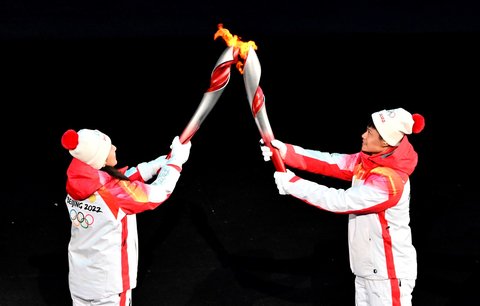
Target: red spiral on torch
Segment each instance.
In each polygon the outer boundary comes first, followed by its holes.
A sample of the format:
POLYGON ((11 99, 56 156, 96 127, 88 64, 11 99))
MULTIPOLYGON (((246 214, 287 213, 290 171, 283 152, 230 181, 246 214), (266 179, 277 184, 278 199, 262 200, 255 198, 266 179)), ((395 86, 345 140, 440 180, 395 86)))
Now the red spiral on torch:
POLYGON ((257 114, 261 108, 263 106, 265 97, 264 98, 263 90, 260 88, 262 87, 257 87, 257 89, 254 96, 254 100, 252 102, 252 112, 254 117, 258 116, 257 115, 257 114))
POLYGON ((233 60, 224 62, 217 66, 212 73, 211 78, 210 86, 207 91, 208 92, 212 92, 220 89, 224 87, 228 83, 230 76, 231 65, 236 63, 237 61, 238 63, 238 49, 234 49, 233 52, 233 60))

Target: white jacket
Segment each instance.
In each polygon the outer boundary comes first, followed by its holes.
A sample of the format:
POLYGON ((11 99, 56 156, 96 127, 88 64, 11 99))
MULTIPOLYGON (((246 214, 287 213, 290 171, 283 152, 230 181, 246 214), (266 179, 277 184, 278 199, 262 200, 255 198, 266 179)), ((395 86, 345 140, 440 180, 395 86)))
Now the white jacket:
POLYGON ((142 167, 120 170, 129 177, 130 181, 116 179, 103 171, 97 170, 74 158, 67 171, 67 191, 66 204, 72 225, 71 230, 71 237, 68 248, 69 268, 69 287, 72 294, 87 299, 97 299, 120 293, 136 287, 138 262, 138 240, 136 218, 135 214, 156 208, 170 197, 180 175, 181 167, 169 164, 161 169, 155 181, 151 184, 145 184, 155 172, 147 169, 148 163, 142 163, 142 167))
POLYGON ((325 153, 287 144, 287 153, 284 161, 286 165, 301 170, 352 181, 352 186, 347 189, 335 189, 295 176, 284 187, 289 194, 323 210, 341 214, 348 214, 348 241, 351 271, 357 276, 372 279, 416 279, 417 275, 416 251, 412 243, 409 212, 410 198, 410 185, 409 176, 416 166, 418 156, 405 136, 400 145, 385 153, 370 156, 362 152, 351 154, 325 153))

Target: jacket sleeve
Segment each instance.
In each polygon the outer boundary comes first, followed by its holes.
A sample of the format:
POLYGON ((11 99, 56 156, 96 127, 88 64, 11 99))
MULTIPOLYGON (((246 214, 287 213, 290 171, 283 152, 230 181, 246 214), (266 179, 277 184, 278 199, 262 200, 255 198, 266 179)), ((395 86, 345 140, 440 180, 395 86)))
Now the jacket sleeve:
POLYGON ((397 204, 401 197, 403 190, 403 183, 399 175, 391 171, 392 176, 388 175, 375 173, 370 175, 364 183, 355 184, 351 187, 347 189, 341 189, 329 188, 323 185, 295 176, 284 186, 285 190, 291 195, 305 202, 318 208, 336 213, 349 214, 361 214, 379 212, 384 210, 397 204))
POLYGON ((142 162, 135 167, 128 168, 125 172, 124 174, 132 181, 139 181, 146 182, 153 178, 156 173, 154 171, 153 167, 146 162, 142 162))
MULTIPOLYGON (((153 210, 168 199, 172 193, 180 176, 181 167, 173 165, 167 165, 161 169, 155 180, 150 184, 146 184, 142 179, 134 181, 118 180, 113 180, 98 190, 100 194, 110 207, 117 207, 121 209, 127 214, 134 214, 148 210, 153 210)), ((138 171, 133 174, 137 175, 138 171)))
POLYGON ((299 146, 287 144, 287 152, 284 160, 285 164, 293 168, 294 168, 309 172, 333 177, 344 180, 351 181, 352 179, 354 167, 358 162, 359 154, 344 154, 323 152, 316 150, 305 149, 299 146))

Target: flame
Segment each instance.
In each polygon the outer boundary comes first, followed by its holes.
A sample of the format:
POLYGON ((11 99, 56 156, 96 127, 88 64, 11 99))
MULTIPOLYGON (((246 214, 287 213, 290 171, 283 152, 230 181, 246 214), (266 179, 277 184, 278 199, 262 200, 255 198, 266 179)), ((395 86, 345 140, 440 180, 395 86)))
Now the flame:
MULTIPOLYGON (((219 23, 217 32, 214 35, 214 40, 221 36, 229 47, 233 47, 238 49, 240 58, 244 60, 247 58, 250 47, 257 51, 257 47, 254 41, 243 42, 240 37, 236 35, 232 35, 229 30, 224 28, 223 24, 219 23)), ((236 66, 240 73, 243 74, 243 69, 244 63, 240 61, 237 61, 236 66)))

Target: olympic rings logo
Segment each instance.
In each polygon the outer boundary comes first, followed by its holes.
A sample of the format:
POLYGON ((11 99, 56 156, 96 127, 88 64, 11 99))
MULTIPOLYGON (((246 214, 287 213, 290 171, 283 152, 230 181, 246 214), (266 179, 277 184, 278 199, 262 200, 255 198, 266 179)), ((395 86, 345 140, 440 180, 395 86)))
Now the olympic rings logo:
POLYGON ((87 228, 94 223, 94 217, 90 214, 85 215, 83 212, 78 212, 74 209, 71 209, 69 213, 72 224, 76 227, 81 227, 86 229, 87 228))

